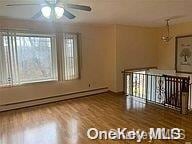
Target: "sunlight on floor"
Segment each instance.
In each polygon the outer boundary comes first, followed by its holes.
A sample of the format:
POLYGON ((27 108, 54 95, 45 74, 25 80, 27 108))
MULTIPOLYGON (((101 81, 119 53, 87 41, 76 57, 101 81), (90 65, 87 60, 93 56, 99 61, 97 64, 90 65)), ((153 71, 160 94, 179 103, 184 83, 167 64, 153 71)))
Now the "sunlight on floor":
POLYGON ((140 99, 135 97, 127 96, 126 100, 127 110, 136 109, 136 110, 140 110, 146 107, 146 104, 144 100, 140 99))
POLYGON ((46 124, 45 124, 30 128, 31 127, 25 127, 27 128, 23 131, 20 131, 16 133, 14 132, 16 131, 12 131, 9 135, 10 138, 8 139, 4 136, 2 136, 3 143, 8 144, 8 143, 12 144, 16 142, 19 143, 36 144, 42 143, 43 142, 45 144, 58 144, 57 129, 57 124, 53 122, 51 122, 46 124))

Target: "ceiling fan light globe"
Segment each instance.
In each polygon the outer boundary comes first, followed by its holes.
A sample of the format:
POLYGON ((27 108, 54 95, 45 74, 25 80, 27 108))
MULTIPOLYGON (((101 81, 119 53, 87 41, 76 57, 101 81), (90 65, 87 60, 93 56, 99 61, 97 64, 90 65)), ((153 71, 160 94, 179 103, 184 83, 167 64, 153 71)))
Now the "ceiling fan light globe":
POLYGON ((56 7, 54 8, 55 12, 55 15, 57 19, 59 19, 63 16, 64 12, 64 8, 60 7, 56 7))
POLYGON ((52 10, 51 7, 47 6, 43 6, 45 7, 42 7, 41 11, 43 16, 48 19, 50 18, 52 10))

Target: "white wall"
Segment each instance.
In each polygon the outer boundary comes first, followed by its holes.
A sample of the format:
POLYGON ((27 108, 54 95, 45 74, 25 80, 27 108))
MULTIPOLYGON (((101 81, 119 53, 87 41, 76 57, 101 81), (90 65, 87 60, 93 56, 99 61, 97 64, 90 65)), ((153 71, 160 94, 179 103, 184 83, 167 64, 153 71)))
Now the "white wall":
POLYGON ((9 20, 5 19, 0 21, 0 28, 2 29, 6 28, 23 29, 29 29, 35 31, 56 31, 63 32, 61 31, 70 32, 77 32, 81 33, 81 41, 82 45, 81 48, 81 79, 79 80, 60 82, 48 82, 35 84, 31 84, 10 88, 0 88, 0 105, 10 103, 14 103, 22 101, 26 101, 35 99, 39 99, 52 96, 60 95, 72 92, 77 92, 87 90, 100 88, 107 87, 106 73, 106 62, 107 48, 108 44, 106 38, 108 35, 108 28, 104 26, 83 25, 67 25, 59 24, 55 25, 53 24, 41 23, 29 21, 13 20, 9 20), (91 87, 88 87, 90 83, 91 87))
POLYGON ((149 67, 157 67, 157 55, 158 39, 157 35, 158 31, 154 28, 144 27, 133 26, 129 26, 117 25, 117 53, 116 51, 117 59, 116 77, 117 81, 117 91, 123 91, 123 79, 121 71, 125 69, 132 69, 136 68, 136 69, 140 68, 149 67))
POLYGON ((122 75, 121 71, 124 69, 136 68, 151 67, 157 66, 157 55, 158 33, 157 29, 151 28, 134 26, 114 25, 66 25, 62 23, 58 24, 29 21, 20 20, 0 19, 0 28, 2 29, 6 28, 23 29, 29 29, 35 31, 40 31, 45 32, 49 31, 54 32, 77 32, 81 33, 82 38, 81 55, 81 79, 72 81, 64 82, 49 82, 36 84, 32 84, 26 85, 10 88, 4 88, 0 89, 0 105, 10 103, 14 103, 18 102, 44 98, 52 96, 65 94, 68 93, 100 88, 109 87, 109 90, 116 92, 119 92, 123 90, 123 86, 122 75), (88 87, 90 83, 91 87, 88 87))

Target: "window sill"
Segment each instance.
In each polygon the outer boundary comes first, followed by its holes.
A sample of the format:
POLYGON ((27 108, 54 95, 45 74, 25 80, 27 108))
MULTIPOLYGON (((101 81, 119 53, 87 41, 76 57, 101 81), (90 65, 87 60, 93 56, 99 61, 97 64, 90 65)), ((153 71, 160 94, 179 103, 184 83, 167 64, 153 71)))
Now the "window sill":
POLYGON ((19 87, 30 86, 44 84, 52 83, 56 83, 59 81, 57 80, 43 80, 45 81, 40 81, 28 83, 24 83, 16 85, 10 86, 3 86, 1 87, 0 85, 0 89, 5 88, 12 88, 19 87))
POLYGON ((61 81, 52 79, 53 80, 49 79, 51 80, 45 80, 34 82, 36 81, 29 83, 24 83, 16 85, 10 86, 6 85, 8 86, 0 86, 0 89, 7 88, 15 88, 19 87, 32 86, 46 84, 48 84, 55 83, 53 84, 58 83, 68 83, 78 81, 81 79, 79 77, 78 79, 68 80, 61 81))

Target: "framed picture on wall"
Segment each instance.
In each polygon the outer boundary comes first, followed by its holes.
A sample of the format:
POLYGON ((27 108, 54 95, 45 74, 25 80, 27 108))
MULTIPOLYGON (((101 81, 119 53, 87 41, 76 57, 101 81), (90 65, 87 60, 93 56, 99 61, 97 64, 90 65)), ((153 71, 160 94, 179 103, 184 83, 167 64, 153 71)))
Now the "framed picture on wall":
POLYGON ((192 35, 187 35, 189 36, 182 36, 176 37, 176 45, 175 62, 176 72, 181 73, 192 73, 192 35))

